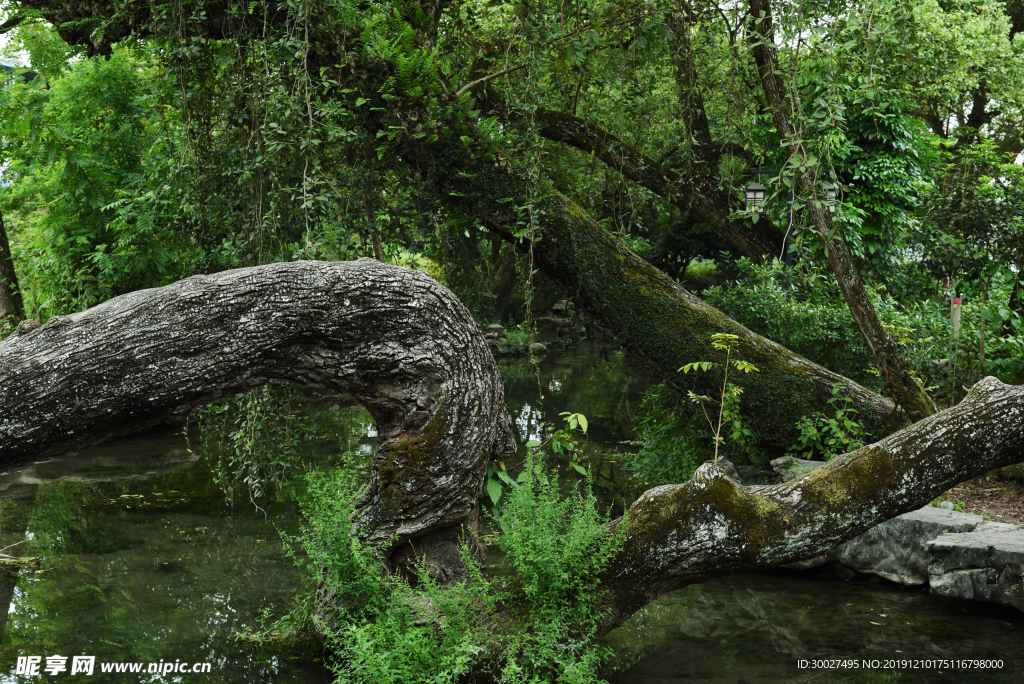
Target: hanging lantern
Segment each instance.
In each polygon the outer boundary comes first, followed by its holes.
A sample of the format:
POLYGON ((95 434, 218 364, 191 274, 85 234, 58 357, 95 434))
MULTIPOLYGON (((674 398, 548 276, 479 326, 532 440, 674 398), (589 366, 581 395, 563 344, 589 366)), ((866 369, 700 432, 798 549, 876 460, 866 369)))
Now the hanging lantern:
POLYGON ((834 213, 836 209, 837 199, 837 187, 833 184, 825 183, 821 185, 827 196, 825 206, 830 213, 834 213))
POLYGON ((746 207, 746 211, 750 212, 753 211, 761 214, 765 213, 764 203, 766 199, 767 188, 755 181, 747 186, 745 189, 746 207))

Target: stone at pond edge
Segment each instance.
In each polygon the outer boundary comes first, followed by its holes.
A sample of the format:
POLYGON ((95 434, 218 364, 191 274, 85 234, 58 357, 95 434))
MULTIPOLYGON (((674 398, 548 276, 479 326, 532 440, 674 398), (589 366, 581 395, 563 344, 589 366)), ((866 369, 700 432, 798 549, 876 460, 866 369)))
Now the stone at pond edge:
POLYGON ((529 350, 531 353, 540 354, 547 352, 547 346, 544 344, 539 342, 535 342, 529 345, 529 350))
POLYGON ((947 597, 972 599, 1007 604, 1024 612, 1024 530, 1015 525, 992 522, 983 522, 970 532, 944 534, 929 542, 927 547, 932 559, 929 569, 931 591, 947 597))
POLYGON ((802 477, 821 465, 824 465, 825 461, 817 461, 801 459, 791 456, 784 456, 773 460, 770 463, 772 467, 782 478, 782 482, 788 482, 802 477))
POLYGON ((1014 525, 984 521, 981 516, 927 506, 881 524, 821 556, 782 566, 804 570, 833 562, 862 573, 873 574, 904 585, 928 584, 934 593, 951 598, 971 599, 1006 604, 1024 612, 1024 529, 1014 525))

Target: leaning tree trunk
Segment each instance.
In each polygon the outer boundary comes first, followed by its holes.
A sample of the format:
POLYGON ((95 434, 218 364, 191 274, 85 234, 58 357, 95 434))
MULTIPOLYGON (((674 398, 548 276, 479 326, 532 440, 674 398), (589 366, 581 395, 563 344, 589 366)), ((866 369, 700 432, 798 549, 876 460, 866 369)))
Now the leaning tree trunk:
POLYGON ((602 576, 607 612, 599 631, 606 634, 639 608, 667 591, 733 572, 768 568, 817 556, 880 523, 925 505, 955 484, 995 468, 1024 461, 1024 386, 1009 386, 990 376, 976 384, 960 404, 916 423, 875 444, 834 459, 795 482, 770 486, 740 486, 712 463, 703 464, 688 484, 659 486, 644 493, 613 526, 627 524, 625 545, 602 576))
MULTIPOLYGON (((732 333, 739 337, 739 356, 757 366, 760 372, 734 375, 732 381, 744 388, 740 411, 748 426, 762 438, 758 446, 769 454, 782 454, 797 437, 795 426, 800 417, 816 411, 828 412, 834 385, 839 384, 842 394, 852 399, 871 435, 881 437, 906 421, 904 415, 894 404, 849 379, 820 366, 755 333, 700 300, 629 249, 620 238, 606 230, 571 199, 554 190, 534 203, 542 238, 533 248, 535 264, 616 332, 616 339, 677 388, 714 396, 721 387, 721 376, 712 371, 699 377, 677 373, 681 366, 694 361, 720 361, 710 342, 712 333, 732 333)), ((512 232, 519 219, 514 208, 530 203, 529 181, 504 160, 479 156, 460 165, 460 173, 434 177, 438 194, 447 197, 450 205, 484 222, 508 240, 516 242, 512 232)))
MULTIPOLYGON (((373 412, 382 441, 372 465, 370 486, 359 499, 357 533, 377 546, 395 571, 413 555, 408 541, 442 581, 458 578, 463 570, 456 534, 474 521, 486 461, 512 451, 511 425, 496 366, 474 321, 453 295, 421 272, 363 260, 345 263, 297 262, 198 276, 161 288, 136 292, 35 329, 26 327, 0 344, 0 465, 10 465, 92 445, 105 437, 137 431, 169 417, 178 417, 224 394, 272 381, 323 385, 352 393, 373 412)), ((726 573, 768 567, 817 555, 878 523, 924 504, 957 482, 994 468, 1024 460, 1024 390, 987 377, 956 407, 919 422, 877 443, 832 461, 795 483, 742 488, 712 463, 700 467, 692 482, 649 489, 610 530, 625 524, 625 543, 602 575, 598 593, 604 614, 598 633, 606 633, 660 593, 726 573)))
POLYGON ((271 382, 312 384, 350 393, 368 408, 376 422, 381 444, 374 458, 372 479, 359 504, 359 534, 372 544, 385 544, 396 563, 412 560, 403 545, 413 539, 443 580, 458 569, 458 533, 476 521, 478 499, 488 459, 514 451, 511 422, 498 369, 480 331, 462 303, 423 272, 364 260, 343 263, 293 262, 193 277, 168 286, 123 295, 79 314, 51 319, 44 327, 25 325, 0 344, 0 468, 90 446, 106 438, 135 432, 172 417, 182 417, 217 398, 271 382))
MULTIPOLYGON (((802 175, 796 179, 800 191, 807 198, 805 208, 816 233, 827 253, 830 266, 849 309, 872 355, 881 377, 899 405, 914 420, 932 415, 936 407, 923 387, 911 374, 909 364, 892 335, 882 325, 845 242, 836 230, 832 220, 815 197, 819 195, 810 176, 802 175)), ((750 0, 751 32, 755 39, 752 49, 764 93, 772 110, 774 123, 785 148, 791 159, 806 159, 807 153, 799 133, 792 128, 787 111, 792 95, 786 93, 780 75, 771 10, 769 0, 750 0)))

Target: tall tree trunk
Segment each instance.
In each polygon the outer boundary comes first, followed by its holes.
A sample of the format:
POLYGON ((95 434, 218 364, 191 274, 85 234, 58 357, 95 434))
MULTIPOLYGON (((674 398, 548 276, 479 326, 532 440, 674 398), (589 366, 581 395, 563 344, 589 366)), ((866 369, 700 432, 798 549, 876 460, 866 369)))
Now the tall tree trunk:
MULTIPOLYGON (((935 413, 935 405, 919 382, 911 375, 909 365, 894 339, 883 326, 869 297, 844 240, 839 234, 828 213, 822 206, 820 189, 816 188, 816 179, 806 174, 797 177, 798 188, 805 198, 805 210, 828 256, 830 266, 853 317, 872 354, 881 376, 898 404, 915 420, 935 413)), ((752 50, 766 98, 771 108, 776 129, 791 159, 799 159, 808 157, 798 132, 792 128, 787 112, 787 103, 794 95, 786 92, 780 77, 780 69, 774 42, 775 38, 772 14, 769 0, 750 0, 750 20, 751 32, 755 39, 752 50)))
MULTIPOLYGON (((393 572, 418 556, 442 583, 461 578, 465 566, 457 550, 460 533, 472 533, 487 459, 511 454, 514 444, 499 372, 473 319, 453 295, 423 273, 366 259, 347 263, 291 262, 194 277, 165 287, 123 295, 91 309, 9 337, 0 344, 0 462, 4 466, 82 448, 109 436, 140 430, 168 417, 179 417, 220 396, 271 381, 322 385, 350 392, 372 411, 382 443, 374 457, 369 486, 359 498, 354 532, 376 547, 393 572)), ((763 568, 812 557, 886 519, 921 506, 958 481, 1024 459, 1024 390, 986 377, 958 406, 919 422, 871 446, 832 460, 802 479, 782 485, 742 487, 709 462, 687 483, 649 489, 609 531, 627 523, 624 544, 600 578, 600 633, 607 632, 653 598, 676 587, 736 571, 763 568)), ((340 599, 321 591, 321 609, 340 599)))
POLYGON ((9 240, 4 223, 2 212, 0 212, 0 320, 12 316, 18 319, 24 318, 24 307, 10 248, 9 240))

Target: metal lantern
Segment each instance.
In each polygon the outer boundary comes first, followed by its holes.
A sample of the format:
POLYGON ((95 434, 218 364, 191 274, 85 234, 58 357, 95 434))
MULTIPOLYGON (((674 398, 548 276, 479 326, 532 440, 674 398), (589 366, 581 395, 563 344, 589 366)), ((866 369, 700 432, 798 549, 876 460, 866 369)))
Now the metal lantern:
POLYGON ((837 190, 835 184, 825 183, 821 185, 824 191, 825 190, 827 198, 826 201, 826 208, 830 213, 834 213, 836 209, 837 190))
POLYGON ((766 197, 767 188, 757 182, 753 182, 745 188, 746 206, 747 212, 754 211, 762 215, 765 211, 764 204, 766 197))

